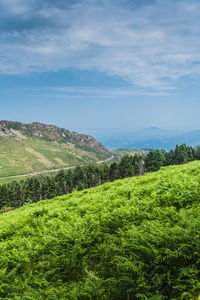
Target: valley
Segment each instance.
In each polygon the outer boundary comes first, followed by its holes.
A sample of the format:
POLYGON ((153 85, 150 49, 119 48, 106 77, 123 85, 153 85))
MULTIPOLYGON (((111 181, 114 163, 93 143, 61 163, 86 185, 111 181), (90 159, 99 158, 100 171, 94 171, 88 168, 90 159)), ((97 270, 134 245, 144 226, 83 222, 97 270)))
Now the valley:
MULTIPOLYGON (((46 174, 49 176, 52 174, 57 173, 62 170, 64 171, 72 169, 74 169, 78 166, 84 166, 80 164, 75 165, 77 166, 63 167, 65 168, 52 169, 42 170, 20 175, 14 175, 6 177, 1 177, 0 180, 0 184, 8 183, 14 180, 21 180, 25 178, 26 177, 31 177, 46 174)), ((98 161, 95 163, 99 164, 108 163, 116 160, 116 157, 113 155, 108 158, 104 160, 98 161)))

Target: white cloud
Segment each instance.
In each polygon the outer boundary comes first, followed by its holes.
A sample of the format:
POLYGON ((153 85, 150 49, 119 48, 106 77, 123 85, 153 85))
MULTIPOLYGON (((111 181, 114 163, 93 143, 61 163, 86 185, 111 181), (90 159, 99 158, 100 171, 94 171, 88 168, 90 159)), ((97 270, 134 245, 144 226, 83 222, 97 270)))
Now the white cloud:
POLYGON ((168 88, 172 90, 172 91, 151 91, 142 89, 126 88, 107 88, 85 87, 81 87, 61 86, 63 87, 57 86, 52 87, 42 88, 15 88, 3 89, 5 88, 0 89, 0 94, 7 94, 11 95, 15 94, 20 94, 36 96, 37 95, 50 97, 57 98, 63 98, 67 99, 74 98, 82 98, 86 97, 97 98, 112 98, 132 96, 136 95, 139 96, 166 96, 173 95, 173 89, 175 88, 168 88))
POLYGON ((0 4, 3 8, 5 11, 5 13, 10 13, 16 15, 22 15, 28 12, 32 8, 34 0, 28 0, 30 1, 22 0, 0 0, 0 4))
MULTIPOLYGON (((118 75, 130 81, 138 87, 147 87, 159 89, 168 89, 179 79, 184 76, 193 77, 200 77, 200 3, 196 1, 182 1, 160 0, 153 4, 137 7, 132 10, 127 6, 116 5, 111 1, 82 1, 76 4, 61 9, 55 5, 47 5, 41 9, 32 12, 40 21, 37 26, 29 27, 24 26, 15 30, 5 30, 0 32, 0 73, 5 74, 21 74, 31 72, 38 72, 55 71, 71 67, 83 69, 96 69, 111 75, 118 75)), ((27 7, 24 1, 14 0, 14 13, 19 15, 23 18, 24 10, 27 11, 31 20, 31 7, 27 7)), ((12 5, 7 1, 7 7, 12 5)))

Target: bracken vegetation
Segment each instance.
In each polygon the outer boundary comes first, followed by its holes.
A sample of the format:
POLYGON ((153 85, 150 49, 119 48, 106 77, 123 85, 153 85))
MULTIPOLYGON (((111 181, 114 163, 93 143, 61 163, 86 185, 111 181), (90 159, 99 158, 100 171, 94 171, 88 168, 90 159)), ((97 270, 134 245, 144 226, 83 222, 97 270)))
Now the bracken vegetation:
POLYGON ((0 249, 1 253, 0 262, 0 298, 5 299, 111 299, 149 299, 153 300, 178 299, 193 300, 198 299, 200 290, 200 162, 192 162, 184 165, 166 167, 155 173, 150 173, 143 176, 118 180, 112 183, 106 183, 101 186, 59 197, 24 206, 0 216, 0 249))

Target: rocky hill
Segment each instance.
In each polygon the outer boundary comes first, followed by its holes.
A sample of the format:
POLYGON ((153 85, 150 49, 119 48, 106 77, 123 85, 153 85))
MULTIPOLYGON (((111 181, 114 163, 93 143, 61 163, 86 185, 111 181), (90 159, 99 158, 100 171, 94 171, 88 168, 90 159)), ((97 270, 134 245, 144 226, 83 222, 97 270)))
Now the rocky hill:
POLYGON ((50 141, 64 142, 65 143, 85 145, 87 147, 103 153, 109 153, 107 149, 100 143, 91 136, 83 134, 80 134, 76 132, 67 130, 54 125, 48 125, 37 122, 35 122, 28 124, 24 124, 20 122, 16 122, 4 120, 0 122, 0 136, 11 135, 17 135, 21 134, 26 136, 44 138, 42 139, 47 139, 50 141))
POLYGON ((71 132, 63 128, 52 125, 47 125, 36 122, 29 124, 24 124, 20 122, 7 121, 0 121, 0 178, 15 175, 20 175, 43 170, 47 170, 60 168, 64 168, 72 166, 97 162, 100 160, 104 160, 112 156, 108 150, 100 143, 92 137, 84 134, 80 134, 76 132, 71 132))

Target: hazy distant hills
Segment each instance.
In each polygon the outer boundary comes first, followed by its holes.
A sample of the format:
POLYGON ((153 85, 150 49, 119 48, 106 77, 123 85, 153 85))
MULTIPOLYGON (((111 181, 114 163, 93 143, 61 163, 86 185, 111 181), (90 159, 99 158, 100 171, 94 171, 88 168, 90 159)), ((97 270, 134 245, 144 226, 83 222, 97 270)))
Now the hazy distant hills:
POLYGON ((19 122, 5 121, 0 121, 0 177, 4 177, 14 175, 24 174, 37 171, 54 169, 67 167, 94 162, 105 159, 111 156, 108 150, 100 143, 92 137, 87 135, 69 131, 63 128, 52 125, 48 125, 39 123, 23 124, 19 122))
POLYGON ((131 148, 138 149, 143 148, 156 149, 160 149, 162 148, 167 150, 173 148, 178 144, 185 143, 192 146, 200 145, 200 130, 193 131, 184 133, 179 133, 168 130, 161 129, 157 127, 150 127, 144 129, 133 132, 125 133, 114 134, 110 136, 99 137, 99 140, 109 149, 131 148))

